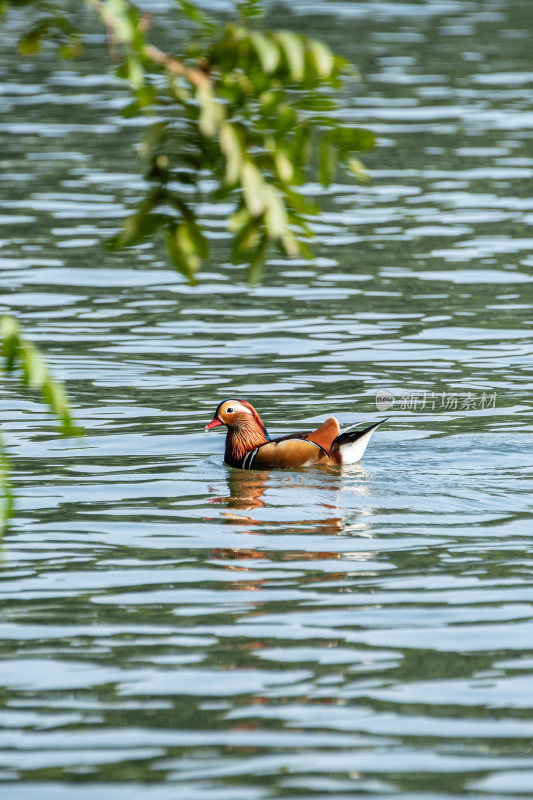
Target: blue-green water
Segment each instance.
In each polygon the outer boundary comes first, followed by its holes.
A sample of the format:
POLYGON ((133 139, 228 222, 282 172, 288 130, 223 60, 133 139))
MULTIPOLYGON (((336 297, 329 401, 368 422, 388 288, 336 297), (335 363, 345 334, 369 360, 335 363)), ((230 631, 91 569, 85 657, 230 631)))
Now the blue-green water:
MULTIPOLYGON (((318 263, 271 259, 263 285, 250 290, 238 269, 213 261, 193 289, 169 268, 159 244, 112 255, 101 246, 142 191, 134 147, 143 127, 119 114, 127 96, 111 77, 101 77, 107 50, 58 67, 50 55, 20 64, 10 51, 18 20, 11 21, 0 57, 0 226, 1 310, 16 313, 67 384, 87 436, 82 442, 65 442, 35 397, 20 394, 9 381, 1 399, 2 422, 11 446, 18 496, 17 517, 4 542, 1 592, 0 797, 21 799, 266 800, 273 798, 397 798, 403 800, 533 797, 533 590, 531 444, 533 250, 531 6, 526 0, 329 3, 300 1, 272 9, 270 22, 324 36, 359 65, 365 78, 344 113, 357 124, 368 124, 380 135, 380 148, 366 159, 374 177, 371 185, 336 184, 327 196, 327 210, 316 226, 318 263), (344 470, 238 474, 222 465, 223 435, 202 432, 219 400, 236 395, 253 402, 274 434, 307 428, 332 412, 345 423, 391 417, 375 435, 362 464, 344 470), (396 403, 385 412, 375 407, 376 390, 390 390, 396 403)), ((224 209, 203 209, 214 239, 224 234, 224 209)), ((165 15, 171 3, 151 4, 165 15)))

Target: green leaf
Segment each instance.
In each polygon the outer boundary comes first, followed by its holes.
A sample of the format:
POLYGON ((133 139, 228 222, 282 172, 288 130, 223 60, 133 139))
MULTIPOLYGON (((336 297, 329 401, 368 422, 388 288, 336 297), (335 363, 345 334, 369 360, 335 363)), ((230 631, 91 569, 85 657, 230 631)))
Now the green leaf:
POLYGON ((210 87, 204 87, 197 90, 196 96, 200 106, 199 125, 201 132, 208 138, 214 138, 218 131, 225 117, 224 109, 221 103, 216 100, 210 87))
POLYGON ((316 67, 316 69, 320 77, 324 78, 328 78, 333 74, 335 67, 335 59, 333 54, 329 47, 319 40, 313 39, 308 39, 308 47, 316 67))
POLYGON ((12 371, 15 365, 18 355, 20 331, 19 327, 15 319, 9 316, 2 316, 0 320, 0 333, 2 348, 2 354, 6 369, 8 372, 12 371))
POLYGON ((286 183, 291 183, 294 177, 294 167, 290 159, 286 153, 281 150, 277 150, 274 155, 276 171, 280 180, 286 183))
POLYGON ((269 242, 268 238, 265 234, 259 241, 254 253, 250 260, 250 264, 247 273, 247 278, 250 284, 254 284, 259 283, 262 277, 264 269, 264 265, 269 242))
POLYGON ((192 235, 190 226, 186 223, 178 225, 176 234, 178 246, 183 254, 183 258, 186 264, 188 272, 192 279, 200 267, 201 261, 197 251, 195 239, 192 235))
POLYGON ((138 90, 143 86, 145 74, 143 66, 139 58, 133 55, 130 55, 127 60, 127 78, 134 89, 138 90))
POLYGON ((169 122, 158 122, 149 126, 144 136, 139 149, 141 154, 144 158, 150 158, 154 150, 160 147, 167 142, 169 135, 169 122))
POLYGON ((136 91, 138 109, 148 108, 146 107, 153 105, 157 98, 157 92, 156 88, 148 83, 144 82, 136 91))
POLYGON ((299 192, 286 190, 286 194, 288 202, 292 208, 294 208, 298 213, 308 215, 316 215, 320 210, 318 205, 309 201, 308 199, 303 197, 299 192))
POLYGON ((266 185, 265 188, 265 225, 269 238, 276 239, 283 237, 287 233, 288 227, 288 221, 285 206, 280 195, 274 187, 266 185))
POLYGON ((70 38, 69 42, 61 45, 59 49, 60 56, 64 59, 67 60, 78 58, 82 55, 83 47, 81 36, 77 34, 73 34, 70 38))
POLYGON ((368 172, 363 164, 358 158, 352 157, 348 163, 348 167, 351 173, 359 180, 363 182, 367 182, 370 180, 370 176, 368 172))
POLYGON ((276 132, 278 136, 282 137, 293 131, 299 122, 298 117, 294 109, 286 103, 285 105, 279 107, 276 125, 276 132))
POLYGON ((201 229, 193 215, 191 214, 185 218, 184 223, 187 229, 188 236, 192 246, 194 254, 198 256, 199 259, 206 259, 209 255, 209 244, 201 229))
POLYGON ((352 128, 345 126, 339 126, 334 129, 335 142, 342 148, 348 150, 359 150, 364 151, 372 149, 375 143, 375 136, 373 132, 367 129, 361 128, 352 128))
POLYGON ((245 19, 261 17, 263 15, 262 0, 236 0, 237 9, 241 18, 245 19))
POLYGON ((70 411, 66 394, 62 385, 48 376, 42 389, 42 394, 50 409, 54 411, 61 421, 61 427, 63 435, 80 435, 80 430, 74 425, 70 411))
POLYGON ((29 31, 21 37, 18 43, 18 49, 20 54, 26 56, 36 54, 40 49, 42 36, 44 32, 42 29, 38 28, 29 31))
POLYGON ((23 338, 16 320, 10 317, 2 317, 0 324, 0 334, 2 341, 2 354, 8 371, 13 371, 18 365, 20 369, 20 378, 23 384, 40 391, 48 407, 60 420, 64 433, 71 433, 75 432, 67 399, 63 387, 51 377, 44 357, 35 345, 23 338))
POLYGON ((309 124, 300 123, 295 131, 293 140, 290 146, 290 154, 293 164, 297 170, 308 165, 311 159, 312 152, 311 139, 311 129, 309 124))
POLYGON ((24 372, 25 380, 32 389, 39 389, 43 387, 48 377, 47 367, 41 355, 33 345, 25 341, 21 341, 20 346, 21 365, 24 372))
POLYGON ((300 239, 296 242, 298 249, 298 255, 302 257, 310 260, 314 260, 314 254, 311 248, 303 241, 300 239))
POLYGON ((220 146, 226 158, 226 171, 225 180, 227 184, 232 185, 236 184, 239 179, 243 162, 243 151, 240 138, 234 125, 226 122, 221 126, 220 133, 220 146))
POLYGON ((217 25, 208 15, 195 4, 186 0, 176 0, 177 4, 185 16, 208 31, 213 32, 217 30, 217 25))
POLYGON ((258 168, 251 161, 245 161, 241 173, 241 177, 245 202, 250 214, 255 217, 261 215, 265 209, 265 182, 258 168))
POLYGON ((12 515, 14 504, 14 499, 9 476, 10 474, 10 464, 2 437, 0 436, 0 493, 1 497, 0 510, 0 535, 6 530, 8 522, 12 515))
POLYGON ((259 33, 253 32, 250 37, 257 53, 263 69, 268 74, 273 73, 277 68, 280 62, 281 58, 280 50, 276 42, 271 38, 259 33))
MULTIPOLYGON (((23 338, 18 324, 14 318, 5 316, 0 319, 0 339, 2 347, 2 357, 7 370, 13 372, 18 365, 20 378, 23 384, 40 391, 47 406, 60 420, 62 432, 67 435, 80 433, 73 423, 65 392, 61 384, 55 381, 51 376, 43 356, 35 345, 23 338)), ((0 532, 5 528, 12 513, 13 505, 13 497, 9 480, 9 463, 3 442, 0 435, 0 532)))
POLYGON ((269 91, 263 92, 259 97, 259 102, 261 106, 260 112, 266 116, 271 114, 278 109, 280 105, 285 99, 285 93, 279 90, 269 91))
POLYGON ((140 211, 126 218, 123 224, 123 230, 115 237, 108 242, 108 248, 111 250, 134 246, 151 236, 163 225, 168 221, 168 214, 156 213, 149 213, 145 209, 141 209, 140 211))
POLYGON ((191 284, 195 284, 195 276, 200 266, 200 259, 196 252, 194 243, 186 224, 184 223, 176 224, 174 223, 167 226, 165 233, 165 240, 167 249, 172 259, 175 268, 188 279, 191 284))
POLYGON ((285 233, 281 238, 282 245, 285 252, 289 257, 293 258, 300 254, 302 246, 296 239, 292 232, 288 228, 285 233))
POLYGON ((246 221, 235 234, 232 247, 232 259, 234 263, 238 263, 249 256, 250 251, 256 248, 259 241, 261 224, 258 218, 252 218, 244 208, 246 221))
POLYGON ((232 233, 237 234, 247 225, 250 220, 250 215, 246 207, 240 206, 228 219, 228 230, 232 233))
POLYGON ((313 90, 301 96, 295 101, 295 105, 299 108, 309 111, 322 112, 330 112, 336 109, 338 106, 337 102, 333 99, 317 92, 315 88, 313 90))
POLYGON ((305 52, 301 37, 293 33, 285 31, 275 32, 275 37, 282 47, 293 81, 300 82, 304 79, 305 65, 305 52))

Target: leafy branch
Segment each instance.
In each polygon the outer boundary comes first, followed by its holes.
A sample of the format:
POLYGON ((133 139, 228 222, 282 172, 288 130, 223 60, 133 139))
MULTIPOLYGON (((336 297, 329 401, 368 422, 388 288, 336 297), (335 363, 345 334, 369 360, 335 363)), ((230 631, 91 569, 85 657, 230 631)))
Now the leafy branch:
MULTIPOLYGON (((180 48, 180 53, 166 53, 147 38, 156 28, 131 0, 84 0, 106 29, 111 55, 119 61, 115 72, 131 86, 132 102, 123 112, 130 116, 155 113, 159 120, 149 127, 141 147, 149 189, 110 246, 114 248, 131 247, 159 233, 163 236, 175 267, 193 283, 203 261, 210 257, 210 241, 197 210, 199 202, 215 204, 225 200, 234 206, 227 223, 232 236, 231 257, 234 263, 248 265, 248 278, 258 281, 270 245, 275 244, 285 256, 312 255, 307 243, 313 236, 308 222, 321 209, 308 199, 303 184, 315 178, 325 187, 335 180, 339 166, 363 181, 368 176, 355 153, 372 148, 375 136, 367 129, 351 127, 339 121, 340 94, 347 81, 355 82, 357 72, 322 41, 287 30, 259 30, 260 3, 250 0, 237 1, 235 19, 225 22, 210 17, 190 0, 176 0, 177 29, 185 16, 194 32, 180 48)), ((58 41, 63 55, 74 56, 82 40, 75 20, 56 8, 52 12, 48 1, 47 10, 21 40, 22 53, 35 52, 43 38, 58 41)), ((26 0, 26 5, 40 6, 39 0, 26 0)), ((6 8, 15 0, 3 0, 6 8)))
MULTIPOLYGON (((79 435, 80 431, 74 423, 63 386, 53 378, 43 356, 37 347, 23 336, 19 325, 13 317, 5 316, 0 318, 0 364, 6 373, 17 373, 22 386, 31 390, 40 392, 44 403, 53 414, 59 419, 61 433, 66 436, 79 435)), ((0 514, 0 532, 4 529, 12 513, 13 505, 13 496, 10 484, 10 465, 5 446, 0 432, 0 491, 1 495, 0 514)))

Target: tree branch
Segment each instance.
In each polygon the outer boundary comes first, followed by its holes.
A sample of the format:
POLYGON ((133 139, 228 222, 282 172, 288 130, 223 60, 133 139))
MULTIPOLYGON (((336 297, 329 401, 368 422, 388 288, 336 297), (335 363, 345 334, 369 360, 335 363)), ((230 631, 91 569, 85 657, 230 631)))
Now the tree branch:
POLYGON ((154 45, 146 45, 143 49, 144 54, 154 62, 163 66, 166 70, 174 75, 186 78, 199 89, 209 88, 212 82, 209 76, 202 69, 188 67, 175 57, 166 54, 154 45))

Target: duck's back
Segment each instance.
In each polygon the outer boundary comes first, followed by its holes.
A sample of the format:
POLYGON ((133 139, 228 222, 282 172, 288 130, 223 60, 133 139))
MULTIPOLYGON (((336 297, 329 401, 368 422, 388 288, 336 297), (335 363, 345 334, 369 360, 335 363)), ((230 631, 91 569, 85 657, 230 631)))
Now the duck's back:
POLYGON ((330 417, 314 431, 307 433, 300 433, 287 435, 268 441, 246 455, 242 464, 242 469, 291 468, 322 464, 330 462, 329 451, 339 431, 339 424, 335 418, 330 417))

